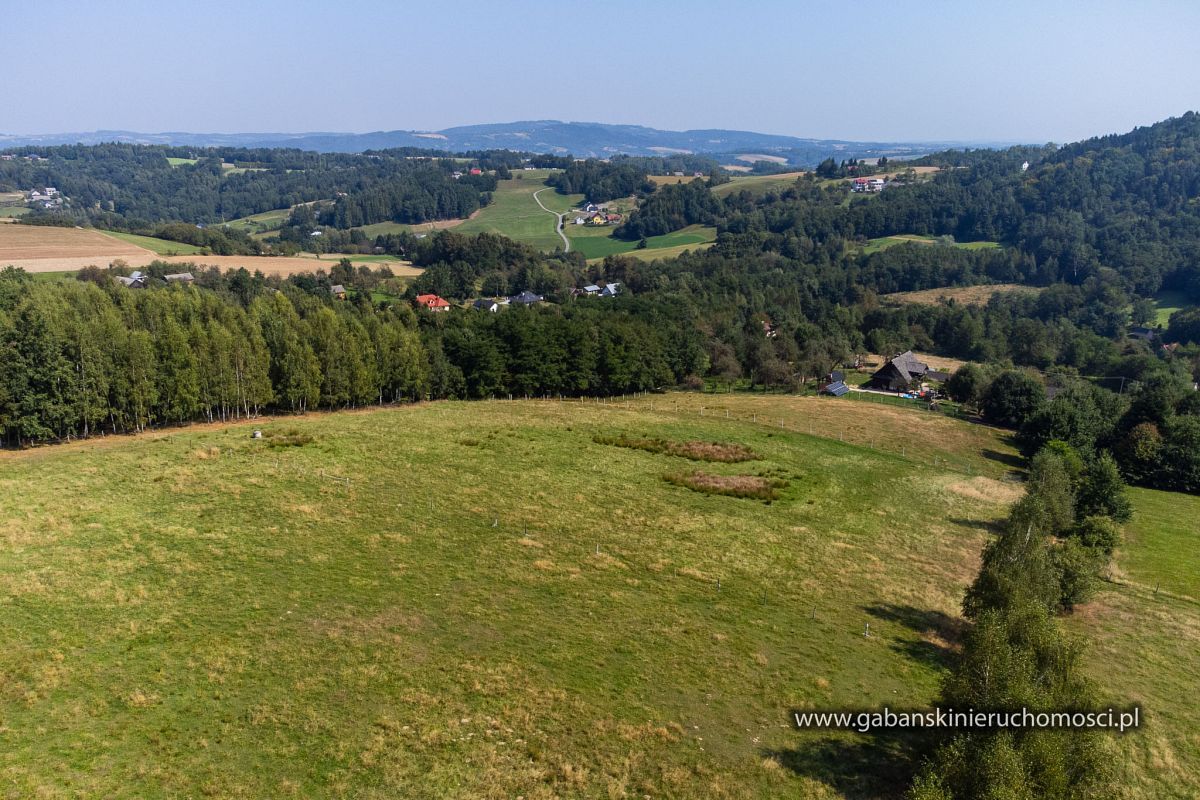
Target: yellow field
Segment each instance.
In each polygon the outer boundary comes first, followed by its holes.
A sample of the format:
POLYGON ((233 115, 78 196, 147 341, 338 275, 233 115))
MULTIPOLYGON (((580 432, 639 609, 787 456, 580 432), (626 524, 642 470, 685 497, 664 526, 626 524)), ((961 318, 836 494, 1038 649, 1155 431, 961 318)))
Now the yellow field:
POLYGON ((105 259, 137 257, 150 251, 92 230, 73 228, 21 225, 0 226, 0 265, 23 265, 19 262, 55 259, 91 258, 93 263, 105 259))
MULTIPOLYGON (((328 254, 321 258, 311 255, 294 257, 185 255, 177 256, 164 256, 94 230, 9 224, 0 226, 0 268, 11 265, 33 273, 70 272, 89 266, 108 267, 118 260, 130 267, 144 267, 155 261, 180 264, 197 264, 229 269, 244 268, 270 275, 286 275, 330 269, 342 255, 328 254)), ((422 271, 407 262, 381 262, 375 257, 349 255, 350 260, 357 265, 379 266, 386 263, 398 277, 419 275, 422 271)))

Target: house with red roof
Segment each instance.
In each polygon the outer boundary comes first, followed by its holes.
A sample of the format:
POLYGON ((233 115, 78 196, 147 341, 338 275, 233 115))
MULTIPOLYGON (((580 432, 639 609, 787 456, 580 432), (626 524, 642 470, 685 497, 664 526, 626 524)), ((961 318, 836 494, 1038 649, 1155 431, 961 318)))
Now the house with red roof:
POLYGON ((423 307, 432 312, 447 312, 450 308, 450 303, 436 294, 424 294, 416 296, 416 303, 419 307, 423 307))

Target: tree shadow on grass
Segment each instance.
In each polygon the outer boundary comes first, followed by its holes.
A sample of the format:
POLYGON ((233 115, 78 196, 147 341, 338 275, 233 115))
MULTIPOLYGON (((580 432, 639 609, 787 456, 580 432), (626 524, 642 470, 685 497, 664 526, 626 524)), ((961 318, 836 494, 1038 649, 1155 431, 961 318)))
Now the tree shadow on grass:
POLYGON ((820 731, 798 732, 799 743, 791 748, 765 751, 763 755, 774 759, 793 773, 822 783, 849 800, 889 800, 902 798, 928 749, 928 734, 910 730, 902 732, 883 731, 866 734, 820 731))
POLYGON ((875 604, 864 608, 865 612, 878 619, 899 624, 918 634, 921 638, 917 640, 904 640, 893 642, 890 646, 895 651, 934 668, 947 669, 952 666, 955 658, 955 647, 963 633, 963 621, 939 611, 916 608, 912 606, 891 604, 875 604))
POLYGON ((981 454, 984 458, 1001 463, 1011 468, 1016 472, 1023 472, 1027 463, 1025 458, 1019 454, 1003 452, 988 448, 983 450, 981 454))
POLYGON ((953 524, 963 527, 977 529, 992 534, 998 535, 1003 532, 1004 525, 1002 520, 981 520, 961 518, 950 518, 948 521, 953 524))

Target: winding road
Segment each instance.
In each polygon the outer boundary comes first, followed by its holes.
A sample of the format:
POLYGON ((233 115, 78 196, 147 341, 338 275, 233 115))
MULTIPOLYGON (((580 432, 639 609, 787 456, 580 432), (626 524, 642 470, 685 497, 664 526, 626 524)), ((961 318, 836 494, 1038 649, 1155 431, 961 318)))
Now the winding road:
POLYGON ((570 242, 563 231, 564 219, 564 214, 554 212, 546 207, 542 202, 538 196, 541 192, 547 190, 543 188, 538 190, 533 193, 533 197, 539 206, 545 211, 555 216, 557 221, 556 224, 556 231, 564 243, 564 252, 570 252, 570 242))

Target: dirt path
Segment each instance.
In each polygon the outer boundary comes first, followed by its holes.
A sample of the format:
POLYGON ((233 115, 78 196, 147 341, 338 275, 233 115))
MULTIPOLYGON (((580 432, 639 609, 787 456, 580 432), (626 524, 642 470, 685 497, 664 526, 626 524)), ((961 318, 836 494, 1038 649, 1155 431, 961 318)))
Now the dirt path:
POLYGON ((554 212, 549 209, 543 204, 538 196, 544 189, 539 189, 533 193, 533 197, 539 206, 548 213, 553 214, 556 218, 556 231, 564 243, 564 252, 570 252, 570 243, 563 230, 564 220, 564 214, 554 212))

